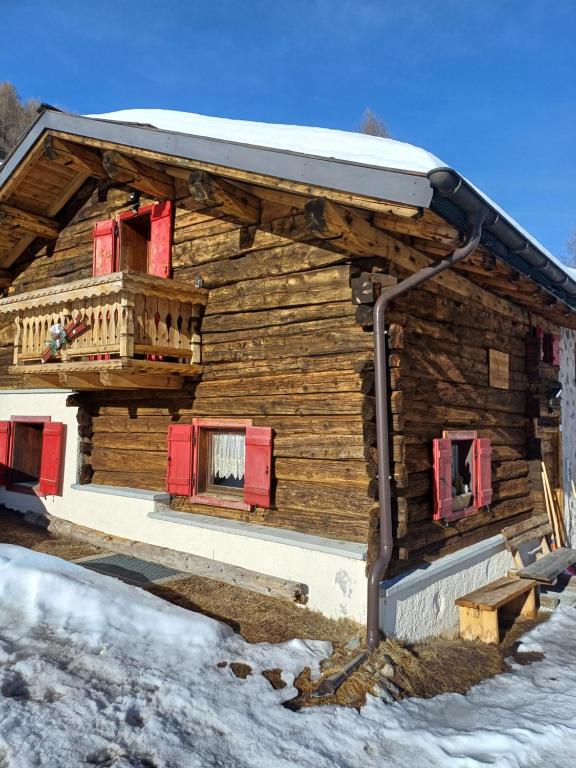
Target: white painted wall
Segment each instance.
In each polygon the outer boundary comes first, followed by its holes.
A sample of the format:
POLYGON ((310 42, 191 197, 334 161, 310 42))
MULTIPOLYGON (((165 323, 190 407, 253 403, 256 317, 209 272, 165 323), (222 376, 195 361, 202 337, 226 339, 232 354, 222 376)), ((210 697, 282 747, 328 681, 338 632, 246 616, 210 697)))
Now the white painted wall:
MULTIPOLYGON (((63 496, 41 498, 0 489, 0 503, 18 511, 46 512, 62 519, 114 535, 205 557, 255 571, 307 584, 310 592, 309 607, 332 618, 349 617, 363 624, 366 618, 365 546, 222 519, 173 512, 166 507, 167 495, 144 491, 75 485, 78 465, 78 434, 75 408, 66 408, 67 392, 48 390, 0 391, 0 421, 14 415, 48 415, 67 424, 63 496)), ((425 569, 419 569, 383 584, 381 591, 381 627, 385 633, 413 641, 444 632, 457 632, 458 618, 454 602, 456 598, 506 573, 512 563, 501 536, 470 547, 436 561, 425 569)))
POLYGON ((572 492, 572 482, 576 488, 576 331, 562 327, 560 343, 560 377, 563 387, 561 402, 562 426, 562 450, 563 472, 564 507, 565 522, 569 540, 574 546, 576 530, 576 497, 572 492))
POLYGON ((383 583, 381 587, 381 627, 385 634, 393 635, 406 640, 414 641, 441 634, 457 635, 459 625, 458 610, 453 602, 459 597, 505 575, 513 565, 513 558, 506 549, 503 536, 498 535, 434 561, 427 568, 420 568, 383 583))
MULTIPOLYGON (((66 423, 64 478, 63 483, 64 492, 75 482, 78 464, 78 429, 76 417, 76 409, 66 407, 66 399, 71 392, 67 391, 47 389, 48 390, 0 390, 0 420, 9 420, 13 416, 50 416, 53 421, 66 423)), ((40 498, 32 495, 15 492, 0 488, 0 502, 12 509, 19 511, 47 512, 60 517, 66 505, 65 496, 40 498)))

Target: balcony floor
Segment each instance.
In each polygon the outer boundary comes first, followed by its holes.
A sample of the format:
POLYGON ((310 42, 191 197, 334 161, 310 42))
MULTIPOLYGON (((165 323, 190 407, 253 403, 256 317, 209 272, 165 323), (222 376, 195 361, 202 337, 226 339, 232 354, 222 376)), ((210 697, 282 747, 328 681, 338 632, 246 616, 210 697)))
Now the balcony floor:
POLYGON ((186 378, 200 378, 204 366, 197 364, 186 364, 158 361, 116 358, 118 359, 84 361, 80 362, 64 361, 44 364, 14 365, 9 368, 9 373, 24 376, 29 387, 49 387, 79 390, 128 389, 182 389, 186 378))

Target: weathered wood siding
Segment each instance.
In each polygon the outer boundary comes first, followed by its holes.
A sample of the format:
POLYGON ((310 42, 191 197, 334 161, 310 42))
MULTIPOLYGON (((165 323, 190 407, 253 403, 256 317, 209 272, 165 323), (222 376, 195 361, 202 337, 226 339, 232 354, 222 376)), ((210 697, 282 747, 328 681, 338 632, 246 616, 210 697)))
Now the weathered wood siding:
MULTIPOLYGON (((167 428, 172 421, 188 422, 195 416, 243 418, 274 428, 273 508, 250 513, 194 504, 181 497, 173 502, 174 509, 235 518, 353 541, 367 541, 374 552, 377 528, 374 408, 370 306, 356 307, 352 300, 351 277, 374 268, 401 278, 428 263, 424 240, 417 243, 401 233, 403 226, 418 231, 419 224, 378 214, 378 229, 370 229, 365 216, 352 215, 350 233, 337 240, 311 240, 296 209, 264 202, 260 227, 238 226, 214 216, 177 209, 173 254, 174 278, 187 281, 199 275, 211 292, 202 327, 204 373, 201 381, 180 392, 96 392, 82 395, 79 415, 84 481, 163 490, 165 484, 167 428)), ((498 532, 503 525, 529 514, 535 502, 529 483, 529 426, 525 339, 538 317, 480 286, 463 274, 452 272, 395 302, 390 313, 389 349, 395 534, 397 542, 394 570, 498 532), (448 428, 474 429, 492 441, 494 494, 491 510, 446 527, 432 521, 432 440, 448 428), (488 349, 510 353, 510 390, 489 387, 488 349)), ((111 192, 106 204, 91 197, 49 250, 18 262, 15 290, 23 291, 91 275, 92 229, 95 221, 111 217, 128 199, 124 192, 111 192)), ((18 385, 4 374, 11 355, 11 331, 0 328, 0 385, 18 385)))
MULTIPOLYGON (((356 270, 348 255, 320 247, 323 243, 294 242, 290 236, 301 232, 301 218, 287 209, 265 208, 262 228, 239 227, 222 219, 177 209, 173 251, 174 278, 192 282, 199 273, 211 294, 202 326, 204 374, 202 382, 178 393, 144 392, 98 392, 82 395, 84 407, 79 416, 85 465, 82 475, 96 483, 158 489, 165 488, 167 427, 171 421, 189 421, 195 416, 251 418, 255 424, 274 428, 274 507, 249 513, 217 507, 193 505, 186 499, 176 499, 173 507, 186 511, 245 519, 348 540, 366 541, 369 512, 374 504, 367 467, 363 420, 373 421, 372 372, 363 368, 372 348, 371 335, 355 322, 349 277, 356 270)), ((125 193, 112 193, 105 205, 91 199, 59 238, 51 254, 41 253, 36 260, 20 266, 15 290, 32 290, 48 282, 64 282, 91 274, 92 246, 91 233, 94 222, 112 216, 126 200, 125 193)))
POLYGON ((459 302, 418 290, 398 302, 405 315, 402 334, 391 334, 393 348, 389 356, 392 393, 391 400, 398 515, 397 532, 400 559, 411 560, 480 526, 489 525, 530 510, 532 506, 528 481, 527 453, 528 421, 526 414, 527 386, 525 344, 530 325, 521 319, 488 312, 475 302, 459 302), (479 436, 490 438, 492 446, 493 501, 489 512, 470 517, 446 528, 432 521, 432 439, 441 437, 444 429, 477 430, 479 436), (488 349, 504 351, 510 355, 510 388, 506 390, 489 387, 488 349))

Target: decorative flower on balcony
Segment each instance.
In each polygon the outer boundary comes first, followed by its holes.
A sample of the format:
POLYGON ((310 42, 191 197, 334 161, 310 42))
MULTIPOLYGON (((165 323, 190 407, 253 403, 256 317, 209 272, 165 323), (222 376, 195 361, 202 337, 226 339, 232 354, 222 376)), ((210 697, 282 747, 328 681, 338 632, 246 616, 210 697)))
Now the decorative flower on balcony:
POLYGON ((64 326, 58 322, 50 327, 50 337, 46 342, 47 346, 41 357, 42 363, 46 363, 57 358, 61 348, 85 331, 88 327, 84 322, 80 314, 78 315, 64 326))

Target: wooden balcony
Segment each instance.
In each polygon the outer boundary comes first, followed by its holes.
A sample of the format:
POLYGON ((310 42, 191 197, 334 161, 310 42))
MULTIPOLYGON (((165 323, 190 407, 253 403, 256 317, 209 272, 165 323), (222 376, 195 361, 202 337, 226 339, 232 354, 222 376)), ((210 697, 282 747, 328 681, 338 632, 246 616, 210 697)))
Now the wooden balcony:
POLYGON ((125 271, 9 296, 0 300, 0 316, 13 316, 15 323, 14 358, 10 373, 24 375, 29 386, 82 389, 177 389, 182 387, 186 377, 198 377, 201 372, 201 338, 199 333, 201 312, 206 303, 207 291, 188 284, 160 277, 125 271), (65 326, 72 321, 83 322, 79 333, 73 336, 47 361, 48 340, 52 338, 51 327, 57 324, 65 326))

